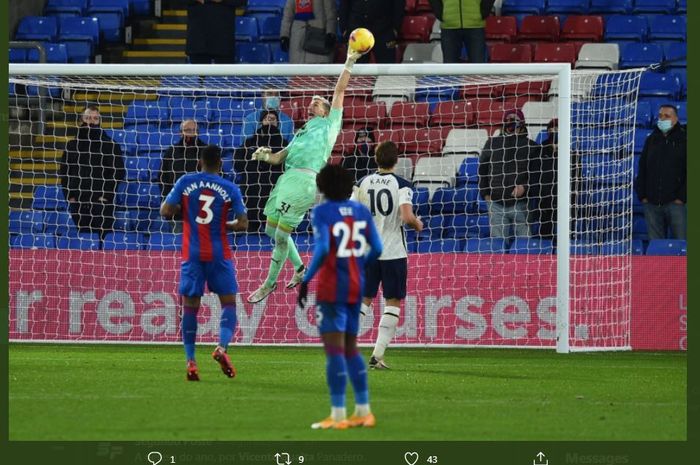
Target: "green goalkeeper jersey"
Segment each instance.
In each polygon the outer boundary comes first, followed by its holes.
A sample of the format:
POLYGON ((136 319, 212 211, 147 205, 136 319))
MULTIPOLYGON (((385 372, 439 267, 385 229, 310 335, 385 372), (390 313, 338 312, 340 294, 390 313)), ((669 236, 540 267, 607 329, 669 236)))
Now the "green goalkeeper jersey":
POLYGON ((321 117, 317 116, 307 121, 303 127, 299 129, 286 149, 288 153, 285 162, 285 169, 308 169, 318 173, 326 164, 341 128, 342 122, 342 109, 332 109, 327 117, 321 117))

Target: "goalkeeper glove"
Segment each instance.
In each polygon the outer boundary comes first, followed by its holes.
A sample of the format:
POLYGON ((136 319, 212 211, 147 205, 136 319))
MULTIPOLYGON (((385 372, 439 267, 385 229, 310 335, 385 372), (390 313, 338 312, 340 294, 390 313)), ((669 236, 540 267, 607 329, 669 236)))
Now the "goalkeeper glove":
POLYGON ((299 293, 297 298, 297 302, 298 304, 301 308, 305 308, 306 302, 307 304, 308 287, 308 283, 304 282, 302 282, 299 287, 299 293))
POLYGON ((346 71, 351 72, 352 68, 357 61, 362 55, 361 53, 348 49, 348 51, 346 61, 344 65, 346 71))
POLYGON ((259 147, 252 155, 252 160, 254 160, 268 162, 270 158, 270 156, 272 152, 270 148, 268 147, 259 147))

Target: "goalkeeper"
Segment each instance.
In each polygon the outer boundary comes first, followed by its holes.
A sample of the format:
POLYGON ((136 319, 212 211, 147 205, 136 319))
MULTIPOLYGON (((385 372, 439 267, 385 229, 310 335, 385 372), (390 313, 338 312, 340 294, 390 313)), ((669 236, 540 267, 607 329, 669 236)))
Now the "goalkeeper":
POLYGON ((344 69, 341 73, 335 87, 332 103, 320 96, 314 96, 309 107, 309 120, 296 133, 289 145, 281 151, 273 153, 269 147, 261 147, 252 154, 253 159, 276 165, 284 163, 285 171, 274 186, 263 212, 267 219, 265 234, 271 238, 274 245, 269 271, 265 282, 246 299, 250 303, 255 303, 263 300, 276 289, 278 277, 287 257, 296 271, 286 287, 290 289, 301 283, 305 270, 304 264, 290 235, 316 201, 316 175, 326 164, 342 125, 342 114, 344 94, 350 79, 350 74, 353 66, 361 54, 349 50, 344 69))

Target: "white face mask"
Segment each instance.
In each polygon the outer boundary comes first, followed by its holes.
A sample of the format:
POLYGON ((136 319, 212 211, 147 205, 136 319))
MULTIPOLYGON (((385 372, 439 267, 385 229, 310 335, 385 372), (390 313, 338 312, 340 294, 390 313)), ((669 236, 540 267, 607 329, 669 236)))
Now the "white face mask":
POLYGON ((661 131, 665 133, 671 130, 673 124, 671 120, 658 120, 657 122, 657 126, 661 131))

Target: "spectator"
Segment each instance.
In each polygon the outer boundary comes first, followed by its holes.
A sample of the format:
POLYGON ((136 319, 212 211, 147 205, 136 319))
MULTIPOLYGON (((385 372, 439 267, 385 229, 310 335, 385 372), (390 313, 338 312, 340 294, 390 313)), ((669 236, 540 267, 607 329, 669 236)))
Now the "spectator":
POLYGON ((669 226, 674 239, 686 239, 687 165, 687 131, 678 121, 677 109, 672 105, 663 105, 659 108, 657 126, 646 140, 640 158, 638 175, 636 181, 636 191, 643 204, 649 239, 661 239, 666 238, 669 226))
POLYGON ((200 156, 200 152, 206 145, 198 136, 198 126, 196 121, 190 119, 181 122, 180 128, 182 137, 177 143, 170 147, 163 153, 160 177, 161 194, 164 198, 171 191, 176 181, 184 174, 198 172, 198 163, 200 156))
POLYGON ((63 155, 60 169, 65 196, 68 200, 71 214, 80 231, 99 233, 101 238, 114 227, 114 200, 117 183, 125 178, 124 163, 121 148, 100 127, 101 118, 98 107, 90 105, 83 113, 81 125, 78 130, 76 138, 68 142, 63 155))
POLYGON ((358 129, 355 136, 354 153, 350 155, 345 155, 341 163, 342 167, 350 171, 354 175, 355 182, 359 182, 361 179, 377 170, 378 166, 374 157, 374 147, 375 145, 374 136, 371 128, 358 129))
POLYGON ((245 0, 190 0, 188 5, 187 24, 187 38, 186 51, 191 64, 230 64, 236 62, 235 51, 235 39, 236 7, 241 7, 245 5, 245 0))
POLYGON ((258 110, 252 111, 244 117, 242 133, 245 139, 255 135, 265 111, 274 111, 278 116, 280 133, 285 140, 291 140, 294 134, 294 121, 285 113, 279 111, 281 101, 279 92, 275 90, 269 89, 264 91, 262 95, 263 99, 263 108, 258 110))
POLYGON ((254 134, 246 139, 242 147, 236 150, 234 157, 234 171, 236 175, 236 183, 241 189, 248 209, 249 227, 251 231, 258 231, 264 222, 263 213, 264 206, 274 185, 282 172, 282 165, 273 165, 252 159, 251 155, 259 147, 269 147, 275 152, 283 149, 287 144, 279 128, 280 124, 278 112, 271 110, 262 110, 259 125, 254 134))
MULTIPOLYGON (((369 29, 375 37, 375 44, 373 51, 377 63, 395 63, 397 42, 401 28, 405 7, 405 0, 340 0, 340 29, 345 42, 349 39, 350 33, 355 29, 361 27, 369 29)), ((365 54, 358 62, 369 62, 369 54, 365 54)))
POLYGON ((284 10, 281 28, 280 46, 282 50, 289 53, 289 63, 304 64, 332 63, 335 51, 337 22, 337 12, 335 0, 287 0, 284 10))
POLYGON ((488 17, 495 2, 494 0, 430 0, 434 14, 441 22, 441 44, 444 63, 459 63, 463 46, 466 47, 469 63, 487 63, 485 31, 485 18, 488 17))
POLYGON ((479 161, 479 189, 482 196, 488 203, 491 235, 493 237, 508 238, 512 237, 510 230, 512 228, 515 236, 529 237, 527 202, 529 160, 539 156, 539 147, 528 138, 523 113, 519 110, 513 110, 505 113, 502 132, 489 138, 481 153, 479 161))

